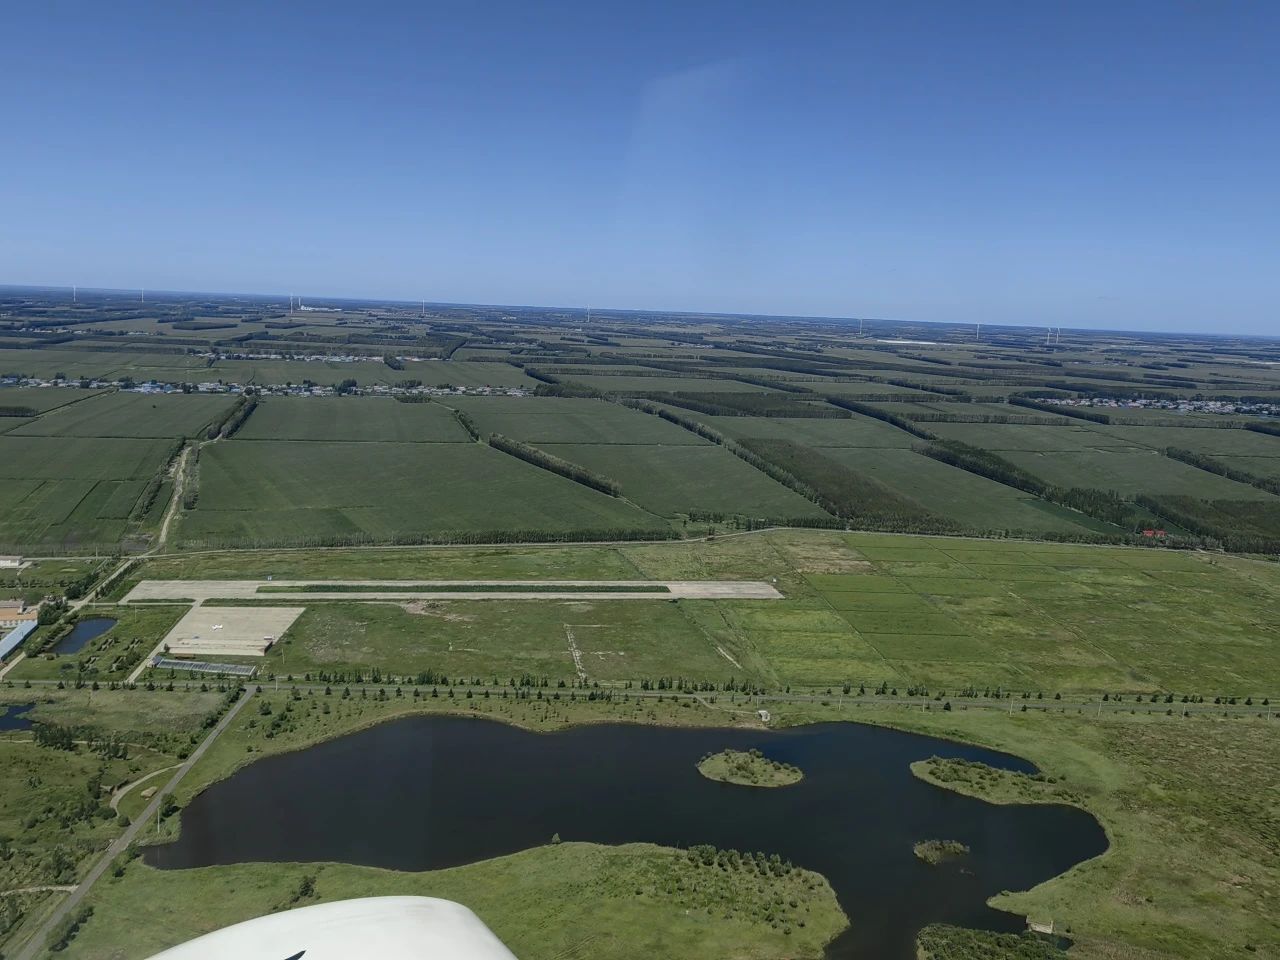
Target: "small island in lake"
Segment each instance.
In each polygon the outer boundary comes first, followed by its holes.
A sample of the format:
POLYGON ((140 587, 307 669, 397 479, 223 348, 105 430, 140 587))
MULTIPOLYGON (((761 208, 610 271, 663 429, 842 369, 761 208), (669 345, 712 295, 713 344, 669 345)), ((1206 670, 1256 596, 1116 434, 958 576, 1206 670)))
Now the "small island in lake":
POLYGON ((928 840, 915 843, 913 848, 915 856, 928 865, 935 866, 946 860, 966 855, 970 852, 970 847, 958 841, 928 840))
POLYGON ((728 750, 704 756, 698 765, 699 772, 709 779, 746 786, 765 787, 780 787, 792 785, 803 779, 803 772, 793 765, 772 760, 766 757, 756 748, 747 752, 728 750))

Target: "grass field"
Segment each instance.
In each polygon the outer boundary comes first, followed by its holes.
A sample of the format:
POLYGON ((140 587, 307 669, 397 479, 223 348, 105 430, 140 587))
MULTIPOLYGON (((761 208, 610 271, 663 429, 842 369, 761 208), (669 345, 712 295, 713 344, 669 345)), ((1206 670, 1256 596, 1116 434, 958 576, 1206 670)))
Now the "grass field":
MULTIPOLYGON (((1280 886, 1276 878, 1274 815, 1268 812, 1270 784, 1280 777, 1280 757, 1274 749, 1274 719, 1184 719, 1156 713, 1098 719, 1060 714, 882 710, 860 714, 865 718, 1011 751, 1034 761, 1053 780, 1037 781, 1016 774, 948 780, 945 787, 999 802, 1066 802, 1086 807, 1102 820, 1113 847, 1104 855, 1028 892, 1004 893, 993 899, 994 906, 1053 923, 1075 943, 1068 956, 1089 960, 1280 956, 1280 886)), ((821 719, 835 711, 800 710, 794 718, 821 719)))
POLYGON ((307 398, 271 397, 263 400, 236 435, 236 440, 296 440, 342 442, 469 442, 469 437, 447 408, 435 403, 402 403, 390 398, 363 397, 307 398))
POLYGON ((578 529, 661 528, 662 521, 618 500, 478 444, 373 443, 233 440, 209 446, 200 459, 200 498, 195 510, 184 514, 176 534, 181 541, 246 544, 280 542, 337 541, 343 538, 387 538, 456 531, 534 530, 551 532, 578 529))
POLYGON ((122 880, 105 883, 95 895, 95 915, 65 956, 131 960, 228 923, 258 915, 275 905, 294 906, 359 896, 418 895, 441 897, 468 904, 522 960, 551 960, 578 955, 620 960, 642 955, 682 958, 726 957, 775 958, 819 955, 822 945, 847 923, 829 887, 818 875, 801 872, 763 883, 691 863, 684 853, 643 843, 611 847, 565 842, 467 866, 426 873, 405 873, 343 865, 256 865, 171 872, 134 864, 122 880), (763 916, 776 910, 775 899, 784 904, 783 915, 803 918, 804 927, 768 923, 763 916), (300 902, 293 898, 304 875, 313 876, 315 893, 300 902), (200 906, 174 910, 177 904, 189 901, 200 906))
POLYGON ((7 685, 0 689, 0 706, 35 704, 28 717, 42 724, 76 728, 82 741, 89 730, 115 750, 92 750, 82 743, 69 748, 34 743, 29 733, 6 733, 0 741, 0 864, 0 950, 10 953, 9 936, 23 937, 24 920, 37 921, 62 894, 40 889, 16 894, 9 891, 76 883, 107 843, 116 838, 126 825, 110 806, 112 790, 175 764, 204 730, 205 719, 220 706, 221 694, 194 692, 155 696, 142 691, 43 688, 34 690, 7 685))
POLYGON ((448 675, 507 679, 525 674, 569 679, 577 676, 572 650, 577 648, 586 679, 610 682, 665 675, 677 664, 688 676, 725 677, 740 674, 699 628, 685 617, 678 603, 667 601, 438 601, 400 604, 313 603, 262 663, 267 671, 295 673, 344 672, 396 669, 410 675, 432 670, 448 675))
POLYGON ((135 577, 211 579, 256 576, 353 579, 571 578, 582 575, 606 579, 776 579, 785 601, 685 601, 650 604, 487 601, 438 601, 414 615, 395 605, 314 604, 271 659, 271 668, 293 673, 346 666, 408 674, 426 669, 491 677, 504 661, 568 680, 574 677, 565 626, 573 630, 588 678, 603 681, 679 676, 715 681, 744 676, 774 687, 915 686, 954 692, 968 686, 1059 693, 1150 693, 1261 696, 1280 693, 1280 654, 1275 647, 1274 623, 1280 620, 1280 566, 1189 552, 811 531, 781 531, 698 543, 546 548, 450 548, 194 556, 149 561, 135 577))

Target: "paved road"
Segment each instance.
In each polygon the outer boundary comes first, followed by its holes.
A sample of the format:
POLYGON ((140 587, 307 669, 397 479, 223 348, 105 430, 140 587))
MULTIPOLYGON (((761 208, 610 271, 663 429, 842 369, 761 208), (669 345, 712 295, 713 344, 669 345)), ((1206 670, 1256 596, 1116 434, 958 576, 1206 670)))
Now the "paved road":
POLYGON ((22 949, 15 955, 14 960, 35 960, 41 953, 49 934, 55 926, 79 906, 93 885, 138 836, 150 820, 156 815, 165 796, 171 793, 217 738, 229 725, 244 706, 253 698, 254 688, 248 688, 238 701, 231 707, 168 782, 155 796, 140 815, 109 847, 64 901, 60 903, 22 949))
POLYGON ((427 581, 382 580, 145 580, 137 584, 123 600, 126 604, 141 600, 186 600, 200 602, 211 599, 269 599, 273 601, 329 599, 341 599, 355 602, 366 600, 587 599, 591 600, 752 599, 778 600, 784 597, 773 585, 762 581, 584 580, 497 581, 493 580, 447 580, 427 581), (328 592, 319 588, 374 587, 395 585, 396 590, 357 592, 341 589, 328 592), (521 591, 521 587, 537 585, 537 589, 521 591), (261 587, 269 587, 271 592, 259 593, 261 587), (476 591, 466 591, 465 587, 476 587, 476 591), (621 593, 618 587, 631 588, 621 593))

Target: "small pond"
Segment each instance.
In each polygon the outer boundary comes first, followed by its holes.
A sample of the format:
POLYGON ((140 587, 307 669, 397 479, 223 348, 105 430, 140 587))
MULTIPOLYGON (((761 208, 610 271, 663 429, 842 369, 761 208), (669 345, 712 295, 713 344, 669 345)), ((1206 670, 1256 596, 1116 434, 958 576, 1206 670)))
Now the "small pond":
POLYGON ((58 642, 51 652, 60 655, 79 653, 88 642, 102 635, 115 626, 118 621, 111 618, 97 617, 84 619, 77 622, 68 635, 58 642))
POLYGON ((929 785, 910 774, 909 763, 934 755, 963 758, 1028 773, 1035 769, 1018 758, 980 748, 868 725, 833 723, 770 731, 595 724, 542 735, 490 720, 425 716, 402 719, 293 753, 260 760, 205 790, 184 810, 180 839, 145 851, 146 862, 164 869, 255 861, 338 861, 403 870, 427 870, 474 862, 544 844, 557 832, 563 840, 617 844, 640 841, 680 847, 699 844, 776 854, 827 876, 852 923, 828 948, 829 957, 913 960, 915 932, 932 921, 1016 932, 1024 920, 985 906, 995 892, 1030 888, 1105 850, 1105 833, 1090 814, 1065 806, 996 806, 929 785), (724 749, 751 750, 800 767, 805 779, 792 787, 763 790, 710 781, 695 768, 702 755, 724 749), (932 838, 957 840, 971 847, 971 854, 951 864, 930 868, 912 854, 915 841, 932 838))
POLYGON ((7 731, 22 731, 31 729, 33 721, 26 715, 34 708, 35 703, 17 704, 0 705, 0 732, 7 731))

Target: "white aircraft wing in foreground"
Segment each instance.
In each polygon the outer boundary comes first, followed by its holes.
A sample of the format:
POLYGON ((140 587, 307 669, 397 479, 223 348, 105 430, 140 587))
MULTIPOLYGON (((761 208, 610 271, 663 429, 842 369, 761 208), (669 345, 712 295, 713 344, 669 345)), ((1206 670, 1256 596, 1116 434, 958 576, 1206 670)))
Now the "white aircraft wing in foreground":
POLYGON ((514 956, 471 910, 460 904, 443 899, 407 896, 354 899, 310 906, 253 919, 208 934, 155 955, 152 960, 399 960, 515 960, 514 956))

